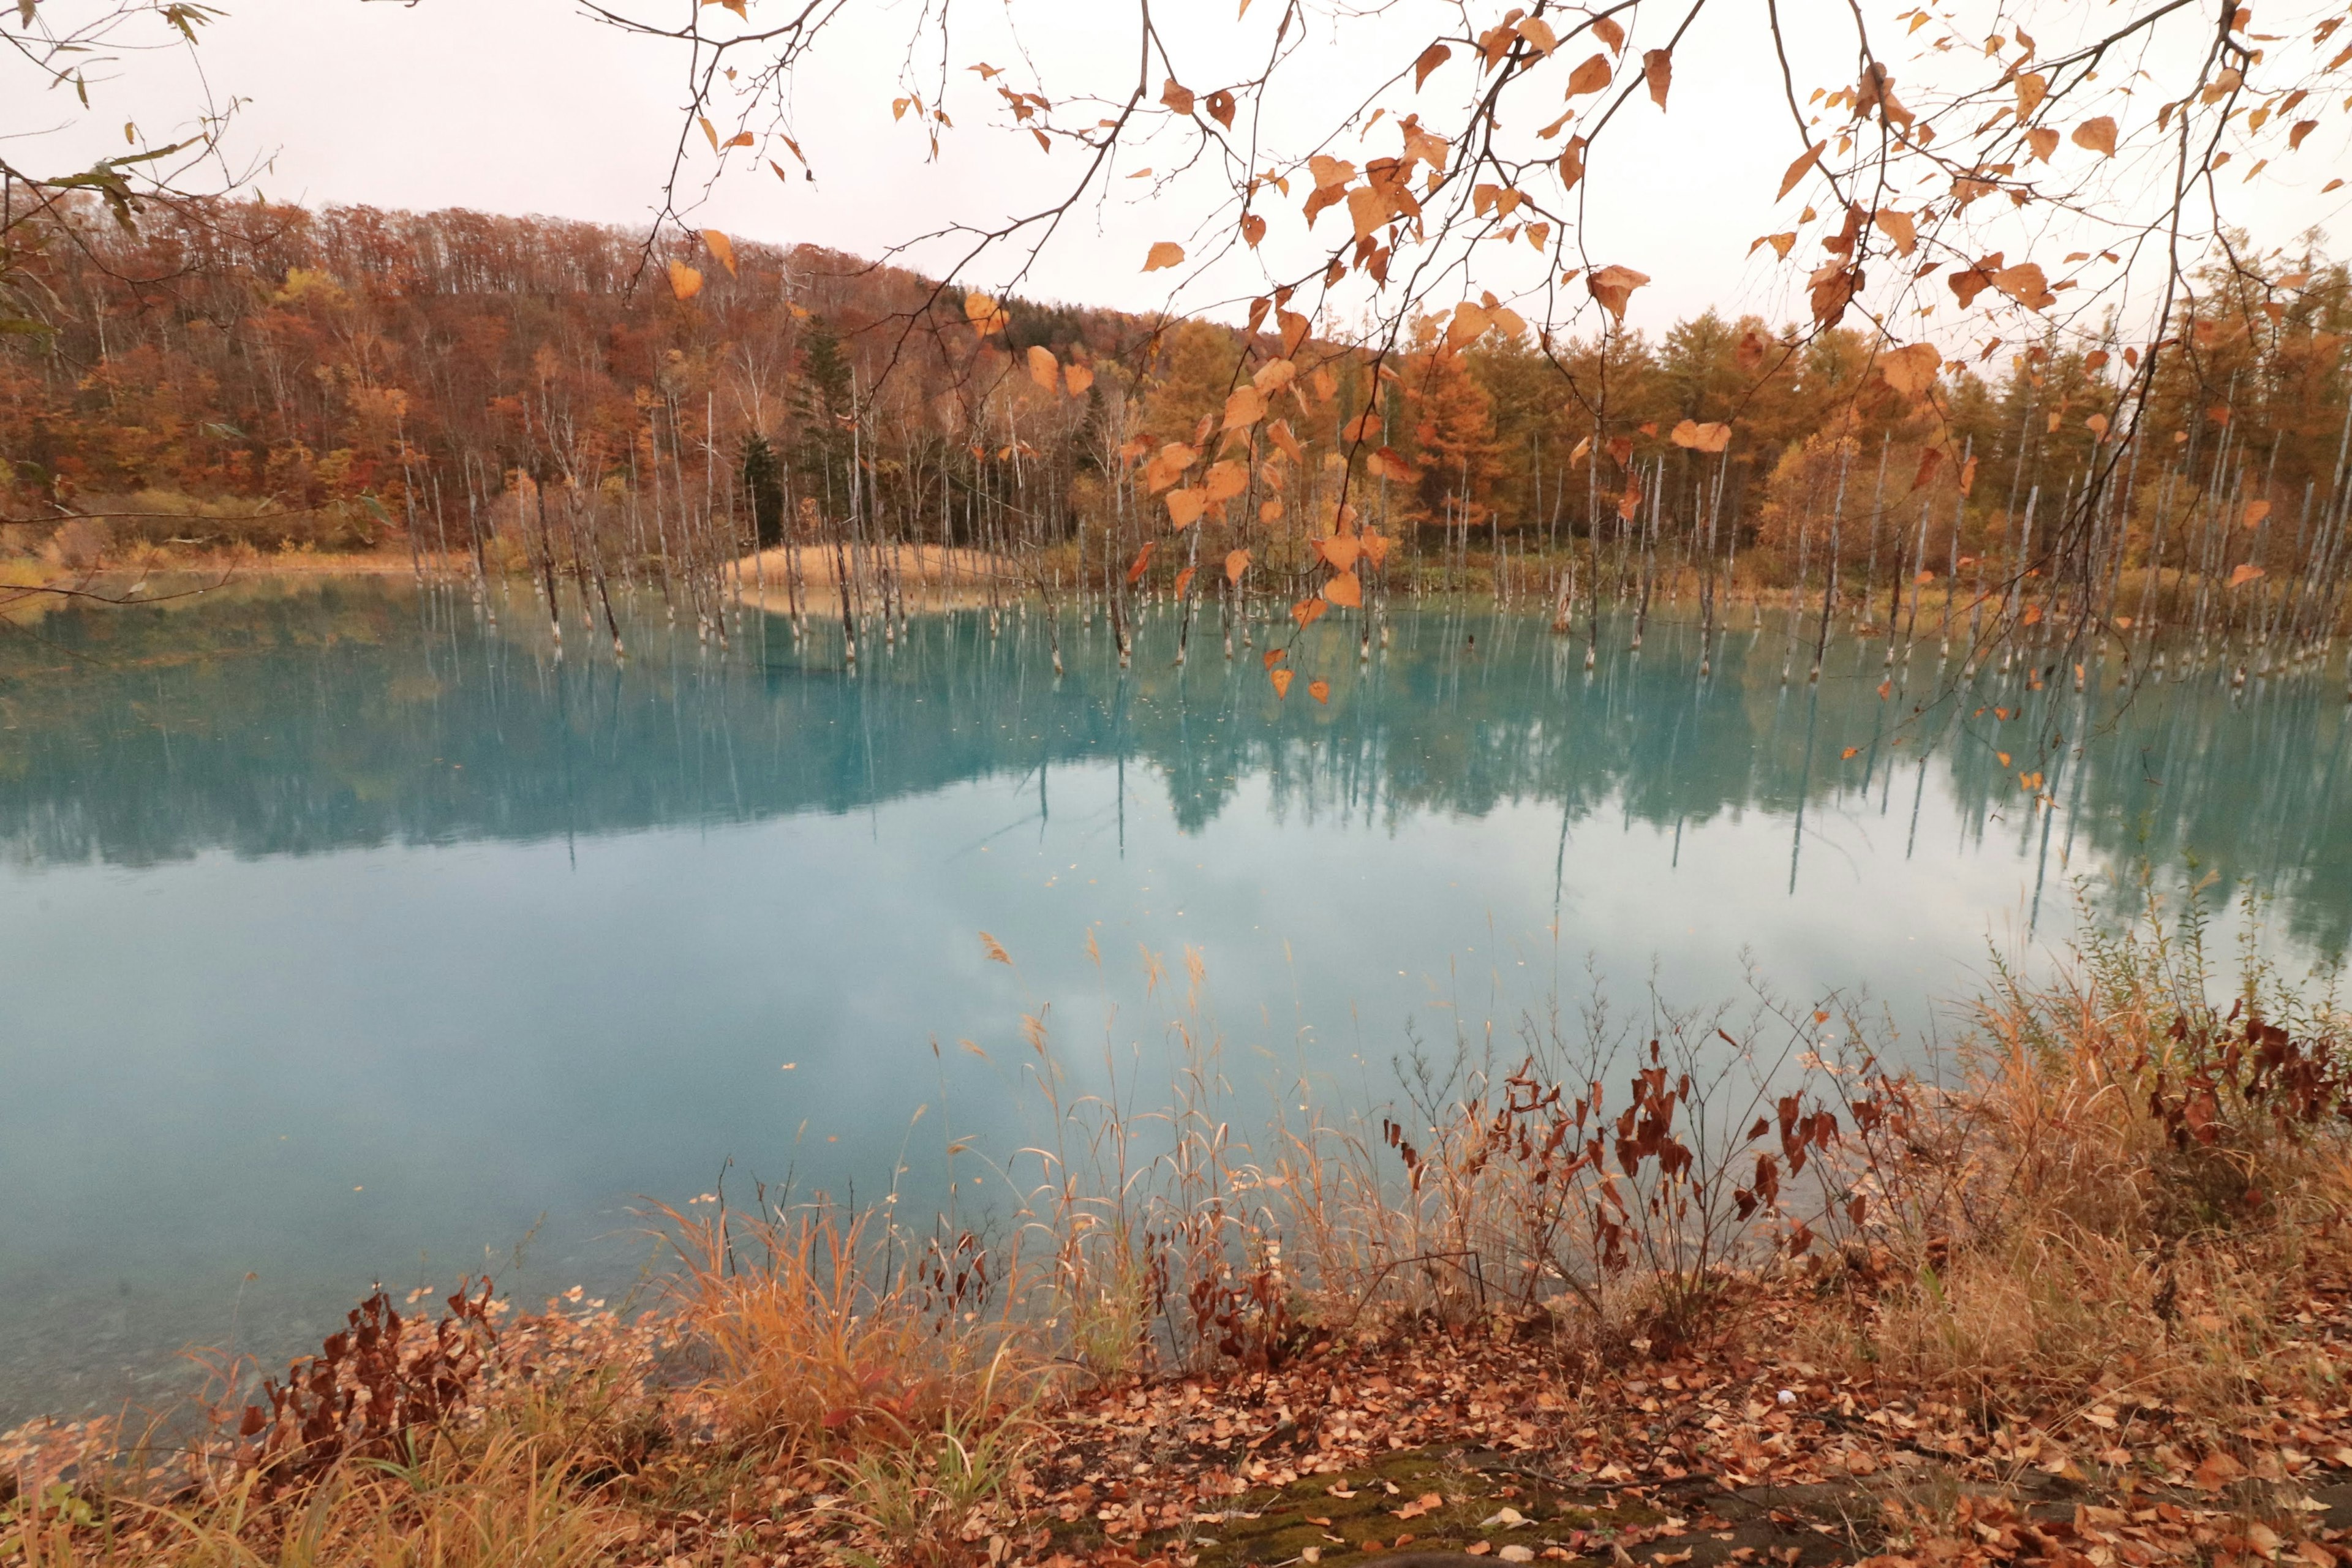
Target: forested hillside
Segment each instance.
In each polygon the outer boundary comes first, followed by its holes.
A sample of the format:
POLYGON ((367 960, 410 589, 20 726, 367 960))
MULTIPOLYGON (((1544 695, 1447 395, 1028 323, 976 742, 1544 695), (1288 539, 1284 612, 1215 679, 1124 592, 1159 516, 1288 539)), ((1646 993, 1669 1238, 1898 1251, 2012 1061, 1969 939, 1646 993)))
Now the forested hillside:
MULTIPOLYGON (((1620 592, 1697 567, 1743 584, 1791 584, 1838 560, 1836 595, 1864 621, 1924 572, 1990 580, 2034 563, 2036 544, 2110 440, 2104 413, 2137 350, 2013 342, 1964 364, 1887 355, 1852 326, 1817 332, 1710 312, 1658 335, 1542 342, 1491 300, 1424 322, 1413 352, 1381 363, 1349 344, 1347 324, 1260 310, 1256 331, 982 295, 812 247, 783 251, 713 236, 669 255, 625 232, 554 219, 222 203, 156 215, 134 235, 90 210, 45 230, 28 265, 50 331, 10 335, 0 348, 0 451, 8 460, 8 543, 77 567, 161 550, 383 549, 599 581, 714 567, 760 540, 953 542, 1001 552, 1030 583, 1163 585, 1201 566, 1200 586, 1310 565, 1313 539, 1363 531, 1371 565, 1414 562, 1423 580, 1492 583, 1496 557, 1545 598, 1580 555, 1620 592)), ((2347 269, 2315 255, 2277 279, 2207 277, 2165 365, 2148 433, 2126 458, 2127 510, 2093 521, 2102 545, 2077 601, 2179 616, 2234 578, 2306 616, 2332 612, 2343 577, 2347 269)))

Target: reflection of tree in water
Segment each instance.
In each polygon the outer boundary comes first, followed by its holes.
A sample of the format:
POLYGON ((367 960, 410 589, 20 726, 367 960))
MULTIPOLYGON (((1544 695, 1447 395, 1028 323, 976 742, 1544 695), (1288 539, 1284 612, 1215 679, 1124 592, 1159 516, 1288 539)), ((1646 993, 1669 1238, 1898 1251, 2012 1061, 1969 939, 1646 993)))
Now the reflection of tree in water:
POLYGON ((0 647, 0 833, 19 862, 155 862, 216 847, 245 856, 488 837, 528 839, 865 806, 976 778, 1032 776, 1048 804, 1053 769, 1117 762, 1161 775, 1181 827, 1200 832, 1259 779, 1279 821, 1341 819, 1391 830, 1411 816, 1541 805, 1576 824, 1603 812, 1675 830, 1745 811, 1864 818, 1880 850, 2004 841, 2044 869, 2047 905, 2089 855, 2179 868, 2193 854, 2229 879, 2251 874, 2275 893, 2296 936, 2332 952, 2352 927, 2352 812, 2336 807, 2347 731, 2341 700, 2321 678, 2275 684, 2236 700, 2215 679, 2144 689, 2134 701, 2003 677, 1901 724, 1937 687, 1929 658, 1882 700, 1879 644, 1835 649, 1819 689, 1780 683, 1778 642, 1732 637, 1711 681, 1698 682, 1685 628, 1654 624, 1646 651, 1581 669, 1581 653, 1528 619, 1400 616, 1392 646, 1360 665, 1352 629, 1316 627, 1293 655, 1305 672, 1331 681, 1330 703, 1274 700, 1254 651, 1173 665, 1171 625, 1147 624, 1132 669, 1118 670, 1106 627, 1064 630, 1066 676, 1053 679, 1041 621, 1013 616, 992 640, 981 616, 923 619, 852 679, 821 637, 796 651, 782 622, 751 626, 723 656, 643 615, 630 659, 549 658, 539 616, 515 612, 487 626, 467 599, 348 581, 286 590, 259 585, 161 610, 57 615, 0 647), (2030 810, 2017 773, 2042 769, 2061 811, 2030 810), (2042 754, 2030 737, 2053 731, 2090 744, 2042 754))

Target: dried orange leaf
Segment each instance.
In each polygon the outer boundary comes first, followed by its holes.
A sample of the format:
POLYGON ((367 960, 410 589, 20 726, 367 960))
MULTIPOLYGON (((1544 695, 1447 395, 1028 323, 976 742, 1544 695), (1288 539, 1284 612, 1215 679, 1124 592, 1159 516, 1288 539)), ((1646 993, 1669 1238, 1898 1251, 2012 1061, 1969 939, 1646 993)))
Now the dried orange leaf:
POLYGON ((2115 154, 2117 137, 2117 122, 2110 116, 2100 116, 2084 121, 2072 134, 2071 140, 2077 145, 2110 157, 2115 154))
POLYGON ((1143 271, 1148 272, 1180 265, 1185 259, 1185 251, 1181 245, 1169 241, 1155 242, 1150 248, 1143 271))
POLYGON ((668 263, 667 275, 675 297, 682 300, 689 299, 696 295, 703 286, 703 277, 699 270, 680 261, 673 260, 668 263))
POLYGON ((1042 345, 1033 345, 1027 351, 1026 358, 1028 370, 1033 380, 1042 390, 1051 393, 1058 390, 1060 366, 1054 354, 1042 345))
POLYGON ((737 275, 738 268, 733 248, 728 236, 717 229, 703 229, 701 236, 711 255, 721 263, 731 276, 737 275))
POLYGON ((1672 76, 1671 47, 1645 51, 1643 58, 1643 71, 1649 93, 1653 100, 1662 110, 1665 110, 1672 76))
POLYGON ((1601 91, 1610 84, 1613 73, 1606 57, 1597 53, 1579 64, 1571 73, 1567 87, 1567 96, 1570 98, 1601 91))
POLYGON ((1776 200, 1785 198, 1812 168, 1828 144, 1825 140, 1817 143, 1793 162, 1785 172, 1776 200))
POLYGON ((1308 688, 1309 695, 1319 704, 1328 704, 1330 688, 1327 680, 1318 679, 1310 681, 1308 688))
POLYGON ((1252 552, 1245 549, 1236 549, 1227 553, 1224 563, 1224 571, 1230 584, 1237 586, 1252 560, 1252 552))

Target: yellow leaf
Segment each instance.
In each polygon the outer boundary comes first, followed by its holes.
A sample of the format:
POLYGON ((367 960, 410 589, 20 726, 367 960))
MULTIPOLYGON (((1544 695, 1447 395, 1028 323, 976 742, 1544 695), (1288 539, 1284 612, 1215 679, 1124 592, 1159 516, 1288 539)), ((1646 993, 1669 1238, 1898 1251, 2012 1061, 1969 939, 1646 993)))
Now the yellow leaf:
POLYGON ((667 271, 674 296, 682 300, 690 299, 699 291, 703 284, 703 275, 696 268, 677 260, 668 262, 667 271))
POLYGON ((1150 248, 1143 271, 1148 272, 1180 265, 1185 259, 1185 251, 1181 245, 1169 241, 1160 241, 1153 244, 1150 248))
POLYGON ((701 237, 709 251, 726 268, 731 277, 737 275, 738 268, 731 242, 724 233, 716 229, 703 229, 701 237))
POLYGON ((992 297, 983 293, 972 292, 965 296, 964 308, 968 321, 978 335, 984 337, 1003 329, 1009 318, 992 297))
POLYGON ((1043 390, 1050 394, 1058 390, 1060 366, 1054 354, 1042 345, 1033 345, 1028 349, 1026 356, 1028 371, 1034 382, 1043 390))

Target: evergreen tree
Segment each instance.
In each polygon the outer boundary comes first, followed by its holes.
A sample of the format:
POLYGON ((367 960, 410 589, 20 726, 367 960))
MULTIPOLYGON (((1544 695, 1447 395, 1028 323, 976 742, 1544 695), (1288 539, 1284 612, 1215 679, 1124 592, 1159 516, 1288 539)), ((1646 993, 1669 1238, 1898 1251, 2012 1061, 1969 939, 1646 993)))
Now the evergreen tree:
POLYGON ((748 436, 743 444, 740 470, 742 487, 751 510, 758 548, 767 550, 783 542, 785 503, 780 457, 764 435, 755 432, 748 436))

